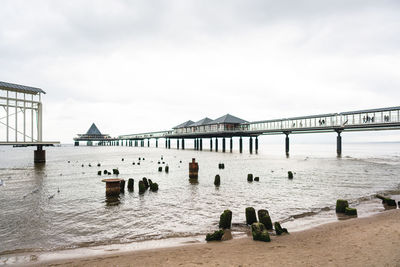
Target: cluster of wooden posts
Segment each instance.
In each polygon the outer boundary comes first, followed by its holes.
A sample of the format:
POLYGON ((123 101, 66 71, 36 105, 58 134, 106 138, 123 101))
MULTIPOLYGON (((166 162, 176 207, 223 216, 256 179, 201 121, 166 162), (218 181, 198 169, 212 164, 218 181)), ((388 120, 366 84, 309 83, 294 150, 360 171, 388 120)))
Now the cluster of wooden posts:
MULTIPOLYGON (((273 224, 268 210, 264 209, 258 210, 258 221, 257 219, 256 210, 252 207, 247 207, 245 210, 246 220, 246 224, 251 226, 251 231, 253 239, 258 241, 271 242, 270 235, 275 230, 275 235, 280 235, 284 233, 288 234, 288 230, 286 228, 282 228, 279 222, 276 222, 273 224)), ((220 229, 212 233, 206 234, 206 241, 216 241, 227 240, 224 237, 226 229, 231 229, 232 211, 226 210, 220 215, 219 226, 220 229)))

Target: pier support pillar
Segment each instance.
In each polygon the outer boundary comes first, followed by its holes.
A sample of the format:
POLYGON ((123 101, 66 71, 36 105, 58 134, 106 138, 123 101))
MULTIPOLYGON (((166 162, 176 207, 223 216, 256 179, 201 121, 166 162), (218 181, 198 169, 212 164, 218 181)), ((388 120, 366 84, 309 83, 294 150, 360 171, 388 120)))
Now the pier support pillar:
POLYGON ((194 142, 194 150, 197 150, 197 140, 195 137, 194 142))
POLYGON ((215 151, 218 152, 218 138, 215 138, 215 151))
POLYGON ((156 138, 156 148, 158 148, 158 138, 156 138))
POLYGON ((87 146, 92 146, 93 145, 92 141, 87 141, 87 146))
POLYGON ((168 149, 172 148, 171 147, 171 142, 169 138, 168 140, 168 149))
POLYGON ((253 139, 251 136, 249 139, 249 151, 251 155, 253 152, 253 139))
POLYGON ((232 153, 233 149, 233 139, 231 136, 230 141, 230 153, 232 153))
POLYGON ((240 135, 239 142, 239 150, 241 154, 243 151, 243 143, 242 138, 240 135))
POLYGON ((255 140, 255 152, 257 155, 258 151, 258 137, 256 137, 255 140))
POLYGON ((37 145, 37 150, 34 151, 34 163, 45 163, 46 161, 46 152, 40 144, 38 147, 37 145))
POLYGON ((135 140, 135 147, 139 146, 138 145, 138 140, 135 140))
POLYGON ((182 150, 186 149, 185 148, 185 141, 183 137, 182 139, 182 150))
POLYGON ((165 138, 165 148, 168 148, 168 140, 169 139, 165 138))
POLYGON ((286 136, 285 141, 285 152, 288 157, 289 153, 289 133, 285 133, 286 136))
POLYGON ((202 138, 199 139, 200 146, 198 147, 200 147, 200 151, 202 151, 202 138))
POLYGON ((176 139, 177 147, 178 151, 179 149, 179 139, 176 139))
POLYGON ((150 147, 150 139, 148 139, 147 142, 147 146, 150 147))
POLYGON ((225 152, 226 151, 226 147, 225 138, 222 138, 222 152, 225 152))
POLYGON ((75 141, 74 146, 79 146, 79 141, 75 141))
POLYGON ((337 157, 341 157, 342 153, 342 142, 341 131, 337 131, 338 136, 337 137, 337 157))
POLYGON ((214 150, 213 149, 213 145, 212 138, 210 138, 210 151, 214 150))

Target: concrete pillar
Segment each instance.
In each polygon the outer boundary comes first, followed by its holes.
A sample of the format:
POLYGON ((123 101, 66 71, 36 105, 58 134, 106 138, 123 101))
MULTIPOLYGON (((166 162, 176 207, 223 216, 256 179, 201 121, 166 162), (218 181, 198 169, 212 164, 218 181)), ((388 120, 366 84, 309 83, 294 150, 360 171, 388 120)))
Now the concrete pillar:
POLYGON ((43 149, 41 145, 39 145, 38 147, 37 145, 37 150, 34 151, 34 163, 45 163, 46 161, 46 154, 45 152, 47 151, 43 150, 43 149))
POLYGON ((222 152, 225 152, 226 145, 225 142, 225 138, 222 138, 222 152))
POLYGON ((172 140, 168 139, 168 149, 172 148, 171 147, 171 141, 172 140))
POLYGON ((202 150, 202 138, 200 138, 199 141, 199 146, 201 152, 202 150))
POLYGON ((212 151, 213 147, 212 138, 210 138, 210 151, 212 151))
POLYGON ((156 148, 158 148, 158 138, 156 138, 156 148))
POLYGON ((182 150, 186 149, 185 148, 185 141, 183 137, 182 139, 182 150))
POLYGON ((177 149, 179 149, 179 139, 176 139, 177 143, 177 149))
POLYGON ((338 133, 337 140, 337 156, 340 157, 341 157, 342 153, 342 141, 341 132, 339 131, 336 132, 338 133))
POLYGON ((194 142, 194 150, 197 150, 197 140, 195 137, 194 142))
POLYGON ((218 138, 215 138, 215 151, 218 152, 218 138))
POLYGON ((144 147, 144 139, 142 139, 141 142, 141 147, 144 147))
POLYGON ((148 139, 147 142, 147 146, 150 147, 150 139, 148 139))
POLYGON ((233 148, 233 139, 231 136, 230 141, 230 151, 232 154, 233 148))
POLYGON ((79 146, 79 141, 75 141, 74 146, 79 146))
POLYGON ((165 148, 168 148, 168 140, 169 139, 165 138, 165 148))
POLYGON ((288 133, 284 133, 286 134, 285 143, 285 149, 286 155, 289 155, 289 135, 288 133))
POLYGON ((255 140, 255 153, 258 153, 258 137, 256 137, 255 140))
POLYGON ((138 145, 138 140, 135 140, 135 147, 139 146, 138 145))
POLYGON ((249 139, 249 151, 251 155, 253 152, 253 139, 251 136, 249 139))
POLYGON ((239 150, 241 154, 243 151, 243 143, 242 138, 240 135, 239 142, 239 150))

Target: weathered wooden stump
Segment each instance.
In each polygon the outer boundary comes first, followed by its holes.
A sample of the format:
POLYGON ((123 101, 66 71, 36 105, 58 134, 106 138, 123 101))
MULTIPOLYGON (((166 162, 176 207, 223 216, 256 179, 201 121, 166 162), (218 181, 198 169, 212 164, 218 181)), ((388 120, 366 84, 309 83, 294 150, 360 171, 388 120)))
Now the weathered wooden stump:
POLYGON ((220 184, 220 175, 216 175, 214 180, 214 184, 215 186, 219 186, 220 184))
POLYGON ((252 207, 248 207, 245 209, 246 219, 246 223, 247 225, 251 225, 255 222, 257 222, 257 219, 255 209, 252 207))
POLYGON ((233 212, 229 210, 225 210, 220 216, 219 224, 219 228, 226 229, 230 229, 231 227, 232 213, 233 212))
POLYGON ((150 190, 153 192, 157 192, 158 190, 158 184, 156 183, 152 183, 150 186, 150 190))
POLYGON ((345 210, 345 214, 351 216, 357 216, 357 209, 353 208, 346 207, 345 210))
POLYGON ((117 169, 113 169, 113 174, 118 175, 119 175, 119 170, 117 169))
POLYGON ((346 207, 349 207, 349 205, 347 200, 339 199, 338 199, 336 203, 336 213, 345 213, 345 211, 346 207))
POLYGON ((247 176, 247 180, 248 182, 252 182, 253 180, 253 174, 248 174, 247 176))
POLYGON ((257 181, 259 181, 259 177, 255 177, 254 180, 255 181, 259 182, 257 181))
POLYGON ((167 164, 165 167, 165 172, 168 173, 169 173, 169 166, 167 164))
POLYGON ((102 165, 99 163, 98 162, 97 167, 100 167, 102 165))
POLYGON ((264 225, 264 224, 256 222, 251 225, 251 229, 253 238, 253 240, 258 241, 271 242, 269 234, 264 225))
POLYGON ((143 177, 142 180, 146 189, 149 188, 149 184, 147 178, 145 177, 143 177))
POLYGON ((138 184, 139 192, 141 194, 143 194, 146 190, 146 188, 143 181, 141 179, 138 184))
POLYGON ((129 191, 133 191, 134 187, 134 179, 133 178, 129 178, 128 181, 128 186, 127 186, 129 191))
POLYGON ((396 201, 393 199, 389 198, 385 198, 383 201, 383 203, 387 205, 388 206, 396 206, 396 201))
POLYGON ((97 174, 101 176, 102 172, 100 171, 99 170, 97 174))
POLYGON ((158 171, 161 172, 162 172, 162 167, 160 167, 162 166, 158 167, 158 171))
POLYGON ((120 185, 121 179, 104 179, 101 181, 106 183, 106 195, 118 195, 120 192, 120 185))
POLYGON ((109 172, 106 170, 104 170, 103 173, 106 174, 109 172))
POLYGON ((120 184, 120 191, 122 194, 125 190, 125 180, 123 179, 121 179, 120 184))
POLYGON ((222 230, 219 230, 215 231, 215 232, 211 234, 207 234, 206 237, 206 241, 221 241, 222 237, 224 233, 224 231, 222 230))
POLYGON ((288 230, 286 228, 282 228, 279 222, 275 222, 274 225, 276 234, 279 235, 281 235, 283 233, 288 233, 288 230))
POLYGON ((293 179, 293 172, 292 171, 288 171, 288 179, 293 179))
POLYGON ((272 230, 273 228, 272 221, 267 210, 261 209, 263 210, 258 210, 258 218, 260 223, 263 223, 267 230, 272 230))
POLYGON ((199 168, 198 164, 195 160, 195 158, 192 158, 192 162, 190 163, 189 164, 189 178, 193 179, 197 179, 198 177, 198 172, 199 168))

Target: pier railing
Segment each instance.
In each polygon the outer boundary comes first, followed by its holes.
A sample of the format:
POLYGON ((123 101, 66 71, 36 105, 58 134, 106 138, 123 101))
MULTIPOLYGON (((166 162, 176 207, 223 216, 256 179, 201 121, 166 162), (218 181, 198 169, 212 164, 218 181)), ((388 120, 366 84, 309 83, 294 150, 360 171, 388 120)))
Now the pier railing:
POLYGON ((262 132, 266 134, 272 134, 276 132, 318 132, 329 131, 333 129, 354 130, 368 130, 381 128, 388 129, 398 129, 400 122, 400 107, 391 107, 387 108, 366 110, 338 113, 324 114, 311 116, 288 118, 283 119, 259 121, 250 123, 248 131, 255 132, 262 132))

